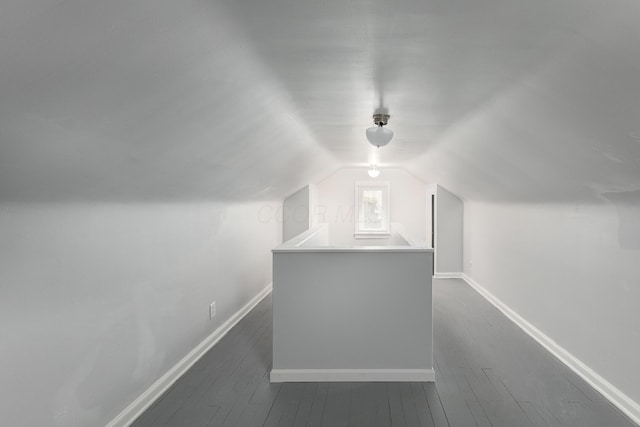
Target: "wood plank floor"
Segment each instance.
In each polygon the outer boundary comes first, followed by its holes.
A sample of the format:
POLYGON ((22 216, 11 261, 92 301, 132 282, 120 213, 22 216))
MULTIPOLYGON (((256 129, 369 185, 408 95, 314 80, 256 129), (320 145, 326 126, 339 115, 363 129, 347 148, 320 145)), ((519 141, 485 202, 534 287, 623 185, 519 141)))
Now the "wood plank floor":
POLYGON ((274 426, 336 426, 535 427, 631 427, 635 425, 600 395, 531 339, 460 279, 434 280, 434 351, 436 383, 302 383, 270 384, 268 378, 271 362, 272 341, 271 300, 268 296, 134 423, 133 427, 274 426))

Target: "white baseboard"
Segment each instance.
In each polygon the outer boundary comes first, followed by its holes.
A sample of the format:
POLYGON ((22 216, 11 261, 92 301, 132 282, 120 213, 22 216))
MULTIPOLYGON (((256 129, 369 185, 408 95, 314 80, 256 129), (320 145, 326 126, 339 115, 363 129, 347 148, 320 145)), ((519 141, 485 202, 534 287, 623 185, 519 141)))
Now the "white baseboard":
POLYGON ((461 272, 436 272, 433 277, 436 279, 442 279, 459 278, 463 278, 463 273, 461 272))
POLYGON ((435 382, 435 373, 433 369, 272 369, 270 376, 270 381, 274 383, 285 382, 435 382))
POLYGON ((462 278, 473 288, 530 336, 573 371, 582 378, 601 394, 630 418, 631 420, 640 425, 640 405, 610 383, 565 349, 510 308, 469 276, 465 273, 462 278))
POLYGON ((147 409, 194 364, 208 351, 232 328, 272 291, 272 284, 268 284, 263 290, 244 306, 233 315, 168 371, 153 384, 109 423, 105 427, 125 427, 130 425, 147 409))

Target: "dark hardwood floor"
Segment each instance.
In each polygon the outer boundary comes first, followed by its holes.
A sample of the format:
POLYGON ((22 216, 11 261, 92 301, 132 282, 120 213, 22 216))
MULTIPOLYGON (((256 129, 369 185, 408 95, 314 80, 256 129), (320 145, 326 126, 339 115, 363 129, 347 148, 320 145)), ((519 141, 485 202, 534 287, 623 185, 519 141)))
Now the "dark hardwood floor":
POLYGON ((263 301, 200 360, 134 423, 134 427, 189 426, 347 426, 552 427, 631 427, 635 425, 593 389, 540 346, 460 279, 434 280, 434 360, 437 383, 300 383, 270 384, 268 378, 271 361, 271 296, 263 301))

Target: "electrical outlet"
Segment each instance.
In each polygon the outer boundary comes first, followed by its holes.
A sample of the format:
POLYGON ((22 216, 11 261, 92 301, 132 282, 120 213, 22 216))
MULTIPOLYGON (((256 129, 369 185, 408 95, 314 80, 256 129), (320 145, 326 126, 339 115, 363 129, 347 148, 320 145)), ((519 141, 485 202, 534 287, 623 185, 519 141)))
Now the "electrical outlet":
POLYGON ((473 262, 471 261, 469 261, 469 269, 471 270, 473 267, 473 262))
POLYGON ((209 306, 209 311, 210 319, 212 319, 215 317, 216 313, 216 303, 214 300, 209 306))

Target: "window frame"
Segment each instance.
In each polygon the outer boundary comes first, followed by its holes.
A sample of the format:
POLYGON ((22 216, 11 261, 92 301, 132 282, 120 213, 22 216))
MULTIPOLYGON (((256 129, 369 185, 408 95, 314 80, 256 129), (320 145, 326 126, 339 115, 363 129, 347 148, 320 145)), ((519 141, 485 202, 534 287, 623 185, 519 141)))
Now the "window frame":
POLYGON ((354 212, 354 236, 356 239, 375 238, 381 238, 390 237, 390 186, 389 182, 371 181, 358 181, 355 183, 354 212), (377 190, 382 191, 381 202, 381 208, 382 212, 381 216, 382 228, 376 229, 365 228, 363 222, 360 218, 364 211, 363 206, 363 198, 365 190, 377 190))

